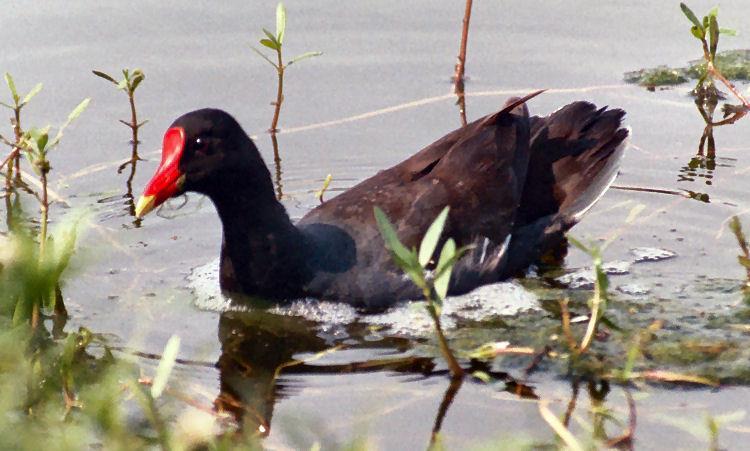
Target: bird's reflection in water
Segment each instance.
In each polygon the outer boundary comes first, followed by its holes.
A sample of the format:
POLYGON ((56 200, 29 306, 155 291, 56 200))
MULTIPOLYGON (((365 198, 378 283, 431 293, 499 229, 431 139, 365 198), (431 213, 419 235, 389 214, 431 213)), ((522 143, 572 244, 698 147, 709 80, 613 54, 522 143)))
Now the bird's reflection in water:
MULTIPOLYGON (((426 438, 431 441, 439 433, 444 417, 462 385, 461 381, 451 381, 448 369, 437 369, 434 358, 413 355, 409 352, 414 342, 408 338, 391 337, 375 342, 355 338, 367 336, 366 326, 351 325, 346 333, 335 339, 319 334, 317 325, 299 317, 277 315, 261 310, 249 312, 233 312, 221 314, 218 333, 222 352, 217 364, 220 371, 220 392, 215 401, 216 411, 231 413, 245 431, 254 430, 260 437, 270 434, 274 406, 278 401, 295 395, 295 387, 299 387, 299 379, 290 379, 289 375, 332 375, 379 372, 392 372, 412 375, 419 380, 437 376, 449 384, 438 408, 432 430, 432 437, 426 438), (369 360, 356 361, 335 359, 335 363, 326 363, 326 355, 346 348, 360 350, 385 351, 388 355, 369 360)), ((465 363, 469 372, 481 371, 491 375, 494 379, 506 381, 506 390, 522 397, 535 398, 534 389, 512 379, 508 374, 492 371, 488 364, 473 361, 465 363)))
POLYGON ((215 402, 215 408, 219 411, 229 412, 246 428, 254 428, 262 437, 270 433, 270 423, 276 399, 283 399, 287 390, 282 382, 277 381, 279 375, 278 370, 294 359, 295 354, 303 352, 319 352, 327 348, 325 341, 316 335, 313 327, 298 318, 280 316, 258 311, 248 313, 226 313, 221 316, 218 331, 222 352, 217 364, 220 371, 220 393, 215 402))

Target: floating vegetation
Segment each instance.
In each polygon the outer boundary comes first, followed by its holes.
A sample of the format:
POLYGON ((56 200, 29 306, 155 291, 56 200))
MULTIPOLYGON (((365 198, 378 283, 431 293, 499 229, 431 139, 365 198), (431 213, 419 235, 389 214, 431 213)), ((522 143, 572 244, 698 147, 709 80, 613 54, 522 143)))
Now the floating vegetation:
MULTIPOLYGON (((704 59, 691 61, 684 67, 675 68, 664 65, 625 73, 624 78, 625 82, 640 85, 646 87, 660 87, 680 85, 691 80, 699 80, 706 71, 706 63, 704 59)), ((727 79, 738 81, 750 81, 750 49, 741 49, 739 50, 729 50, 717 53, 715 61, 716 67, 727 79)))
POLYGON ((657 67, 649 69, 642 69, 635 71, 625 73, 624 79, 626 83, 638 84, 642 86, 648 87, 671 86, 686 83, 691 78, 688 76, 689 68, 672 68, 665 65, 662 65, 657 67))

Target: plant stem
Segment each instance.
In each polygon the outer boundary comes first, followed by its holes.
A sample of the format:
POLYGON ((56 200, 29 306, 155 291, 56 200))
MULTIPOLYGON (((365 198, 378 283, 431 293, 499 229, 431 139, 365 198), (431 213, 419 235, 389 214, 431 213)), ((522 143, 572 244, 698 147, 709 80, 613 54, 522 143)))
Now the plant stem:
POLYGON ((567 342, 569 348, 571 352, 577 352, 578 349, 576 341, 572 334, 571 330, 570 317, 570 313, 568 307, 569 300, 570 299, 566 298, 559 301, 561 312, 561 318, 563 334, 567 342))
MULTIPOLYGON (((14 116, 13 127, 15 139, 15 149, 19 149, 19 147, 22 137, 22 131, 20 123, 20 107, 16 107, 14 110, 14 116)), ((20 166, 20 155, 17 151, 14 158, 15 160, 15 176, 16 182, 20 182, 21 177, 20 166)))
POLYGON ((459 53, 455 67, 454 80, 454 93, 458 96, 457 103, 459 107, 460 120, 462 125, 467 126, 465 94, 465 85, 464 80, 466 53, 469 27, 472 5, 472 0, 466 0, 466 5, 465 12, 462 24, 462 33, 459 53))
MULTIPOLYGON (((131 111, 131 122, 130 126, 132 130, 133 137, 132 142, 136 144, 139 142, 138 135, 138 131, 139 127, 137 119, 137 115, 135 105, 134 96, 134 92, 131 90, 128 94, 130 107, 131 111)), ((137 152, 134 156, 134 158, 138 159, 137 152)))
POLYGON ((471 12, 473 0, 466 0, 465 12, 462 24, 462 32, 460 48, 455 70, 454 80, 456 85, 459 83, 463 84, 465 68, 466 53, 471 12))
POLYGON ((453 378, 450 382, 449 386, 444 395, 439 408, 432 431, 431 438, 428 450, 437 450, 441 448, 438 445, 438 440, 444 418, 457 393, 461 387, 463 382, 463 378, 453 378))
POLYGON ((453 378, 461 378, 464 376, 464 372, 458 363, 448 345, 447 340, 443 332, 439 315, 438 315, 431 297, 428 297, 428 303, 427 310, 432 318, 434 323, 440 349, 448 365, 450 371, 453 378))
POLYGON ((40 243, 40 259, 44 259, 45 257, 47 235, 48 217, 49 202, 48 201, 47 178, 47 170, 43 169, 40 176, 42 187, 42 195, 40 208, 41 212, 41 220, 40 243))
POLYGON ((276 189, 277 193, 276 194, 277 199, 281 200, 283 196, 282 174, 281 161, 279 147, 277 138, 276 133, 272 131, 271 133, 271 137, 274 154, 275 179, 276 189))
POLYGON ((599 284, 596 284, 595 289, 595 294, 592 300, 592 306, 589 320, 586 332, 580 346, 579 353, 582 354, 586 352, 593 340, 594 335, 596 332, 599 319, 599 313, 601 301, 601 297, 599 284))
MULTIPOLYGON (((40 205, 41 215, 41 219, 40 223, 41 227, 39 244, 40 242, 39 260, 38 264, 42 264, 46 259, 46 247, 48 215, 48 209, 49 205, 48 200, 47 179, 48 165, 45 158, 42 163, 40 174, 40 178, 42 186, 42 196, 40 205)), ((32 306, 31 325, 32 330, 36 330, 39 320, 39 304, 42 299, 36 299, 32 306)))
POLYGON ((736 89, 733 84, 726 79, 714 65, 712 62, 709 62, 707 67, 709 72, 712 76, 720 81, 742 102, 744 106, 750 108, 750 104, 736 89))
POLYGON ((278 131, 277 127, 280 113, 281 106, 283 102, 283 82, 285 66, 283 65, 282 58, 281 48, 280 47, 276 50, 277 54, 277 59, 278 63, 276 67, 278 76, 278 80, 277 95, 275 103, 274 102, 275 108, 274 115, 272 121, 269 131, 274 134, 278 131))
POLYGON ((14 148, 8 156, 0 164, 0 168, 7 164, 6 174, 5 181, 5 195, 9 197, 12 189, 13 169, 14 157, 16 153, 16 148, 14 148))
POLYGON ((132 131, 132 142, 131 164, 134 165, 137 160, 140 160, 140 158, 137 151, 139 142, 138 132, 140 127, 138 123, 134 97, 134 90, 129 87, 128 94, 129 102, 131 113, 131 121, 129 125, 132 131))
POLYGON ((715 66, 713 58, 712 59, 708 45, 705 39, 702 39, 702 45, 706 62, 706 67, 707 71, 711 77, 719 80, 730 90, 735 97, 741 101, 744 106, 750 108, 750 103, 739 93, 731 82, 723 76, 719 70, 715 66))

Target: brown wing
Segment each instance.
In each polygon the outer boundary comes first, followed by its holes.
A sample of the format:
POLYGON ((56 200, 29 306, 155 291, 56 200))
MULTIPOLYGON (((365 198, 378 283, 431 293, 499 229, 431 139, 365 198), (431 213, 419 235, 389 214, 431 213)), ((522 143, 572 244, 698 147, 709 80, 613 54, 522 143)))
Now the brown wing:
POLYGON ((444 235, 454 237, 460 245, 476 242, 479 237, 500 246, 511 231, 522 193, 529 156, 529 117, 524 102, 541 92, 537 92, 523 98, 510 100, 502 110, 482 118, 447 135, 398 165, 380 172, 308 213, 299 223, 302 228, 314 224, 333 225, 351 236, 356 246, 356 262, 345 274, 318 273, 309 286, 310 292, 323 292, 325 297, 338 299, 347 298, 359 300, 354 302, 374 307, 388 299, 414 297, 419 295, 392 263, 376 225, 372 209, 377 205, 386 213, 394 224, 403 243, 409 247, 416 247, 430 224, 446 205, 452 207, 444 235))

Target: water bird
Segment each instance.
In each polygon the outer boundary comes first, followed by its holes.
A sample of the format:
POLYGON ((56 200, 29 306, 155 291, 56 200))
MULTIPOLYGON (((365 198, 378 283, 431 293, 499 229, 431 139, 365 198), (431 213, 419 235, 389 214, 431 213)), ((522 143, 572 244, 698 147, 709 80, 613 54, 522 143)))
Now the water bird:
POLYGON ((577 100, 546 116, 530 116, 526 103, 542 91, 508 100, 502 109, 454 130, 397 165, 380 172, 311 210, 295 224, 275 196, 271 176, 256 146, 231 115, 218 109, 199 109, 177 118, 164 135, 161 162, 138 202, 135 215, 140 218, 170 198, 191 191, 207 195, 216 207, 223 229, 220 263, 220 287, 233 299, 264 300, 276 303, 307 297, 348 303, 367 311, 381 310, 401 301, 420 298, 420 292, 393 262, 376 225, 373 210, 376 205, 390 217, 402 242, 408 247, 417 246, 429 225, 446 205, 451 207, 442 238, 453 237, 459 246, 472 245, 472 249, 456 264, 450 279, 449 294, 461 294, 483 285, 516 276, 564 240, 564 235, 594 204, 615 180, 629 131, 621 125, 626 112, 577 100))

